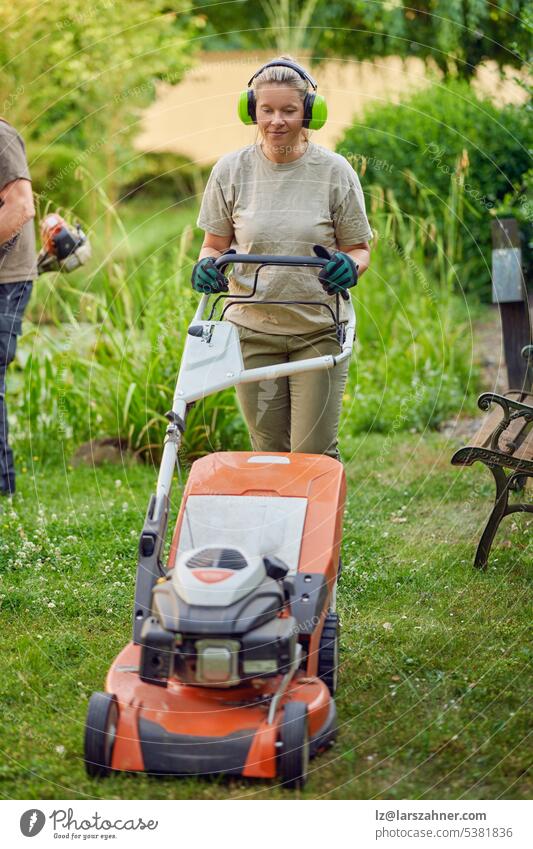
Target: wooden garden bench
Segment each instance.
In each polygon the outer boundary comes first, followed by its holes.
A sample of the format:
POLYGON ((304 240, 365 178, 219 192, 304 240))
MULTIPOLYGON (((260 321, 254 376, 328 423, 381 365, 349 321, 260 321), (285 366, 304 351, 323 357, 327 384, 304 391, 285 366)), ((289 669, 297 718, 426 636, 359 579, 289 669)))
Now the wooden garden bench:
POLYGON ((509 495, 512 490, 524 493, 527 478, 533 478, 533 393, 522 391, 510 391, 503 395, 485 392, 478 400, 478 407, 488 413, 470 444, 457 451, 452 458, 452 464, 468 466, 479 460, 489 467, 495 479, 496 485, 495 503, 477 549, 474 565, 481 570, 486 567, 494 537, 501 521, 507 515, 517 512, 533 512, 533 503, 509 503, 509 495))

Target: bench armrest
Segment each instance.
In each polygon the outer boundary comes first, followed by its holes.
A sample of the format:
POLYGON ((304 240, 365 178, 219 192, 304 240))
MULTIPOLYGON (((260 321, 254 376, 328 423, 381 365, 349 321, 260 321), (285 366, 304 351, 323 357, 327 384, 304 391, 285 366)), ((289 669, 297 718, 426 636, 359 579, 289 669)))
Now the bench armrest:
POLYGON ((519 412, 525 416, 533 416, 533 406, 523 402, 519 402, 507 396, 500 395, 495 393, 482 393, 478 399, 478 405, 481 410, 488 411, 492 403, 496 403, 502 407, 506 416, 510 415, 510 409, 519 412))
POLYGON ((483 393, 478 399, 478 405, 481 410, 488 411, 493 403, 497 404, 503 409, 503 417, 493 432, 491 437, 490 448, 494 450, 502 450, 499 445, 500 438, 511 422, 523 417, 525 422, 533 421, 533 406, 515 400, 505 396, 494 393, 483 393))

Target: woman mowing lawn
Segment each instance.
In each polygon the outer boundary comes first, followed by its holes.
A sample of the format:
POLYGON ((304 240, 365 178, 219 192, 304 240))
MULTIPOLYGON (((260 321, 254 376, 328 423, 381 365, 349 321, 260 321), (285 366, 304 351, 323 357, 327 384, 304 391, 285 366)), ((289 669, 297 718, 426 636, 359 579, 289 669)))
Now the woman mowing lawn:
MULTIPOLYGON (((326 121, 327 107, 309 74, 286 55, 259 68, 239 98, 239 117, 247 124, 256 124, 259 130, 257 142, 222 157, 214 166, 206 186, 197 223, 206 232, 200 254, 192 274, 192 287, 201 293, 250 295, 257 266, 236 263, 229 280, 214 266, 214 259, 231 249, 239 253, 325 256, 324 247, 330 251, 330 260, 318 274, 311 268, 290 269, 270 265, 260 270, 255 300, 325 301, 319 282, 329 297, 352 287, 369 265, 371 232, 358 176, 344 157, 310 141, 309 129, 319 129, 326 121)), ((304 373, 280 379, 238 385, 238 399, 248 427, 254 451, 325 453, 339 460, 338 427, 349 362, 345 361, 333 370, 304 373)), ((339 353, 339 344, 330 312, 322 306, 302 303, 283 305, 234 303, 227 311, 228 319, 237 325, 246 369, 339 353)), ((341 298, 341 321, 345 319, 344 302, 341 298)))

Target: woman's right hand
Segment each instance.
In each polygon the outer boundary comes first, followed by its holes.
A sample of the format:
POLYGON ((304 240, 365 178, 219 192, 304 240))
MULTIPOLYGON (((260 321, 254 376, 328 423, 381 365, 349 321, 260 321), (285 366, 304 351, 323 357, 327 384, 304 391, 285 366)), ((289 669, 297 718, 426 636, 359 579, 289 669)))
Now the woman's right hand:
POLYGON ((197 262, 193 268, 191 279, 193 289, 202 294, 216 294, 229 291, 228 281, 225 275, 217 268, 213 257, 204 257, 197 262))

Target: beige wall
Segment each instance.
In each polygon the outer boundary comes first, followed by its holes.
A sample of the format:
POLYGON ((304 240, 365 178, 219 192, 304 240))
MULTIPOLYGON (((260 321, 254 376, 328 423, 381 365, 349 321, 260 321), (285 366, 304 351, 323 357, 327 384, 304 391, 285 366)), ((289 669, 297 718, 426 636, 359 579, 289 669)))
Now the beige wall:
MULTIPOLYGON (((212 163, 225 153, 256 141, 257 128, 244 126, 237 117, 237 101, 239 92, 245 89, 247 81, 262 63, 273 57, 271 53, 224 52, 204 54, 198 66, 190 71, 182 82, 176 85, 161 84, 157 100, 144 114, 141 131, 136 143, 137 149, 145 151, 174 151, 201 163, 212 163)), ((427 85, 431 80, 430 73, 422 61, 414 58, 403 61, 397 57, 388 57, 374 62, 329 61, 312 73, 317 79, 319 92, 326 97, 328 105, 328 121, 323 129, 312 133, 314 142, 332 149, 346 127, 359 117, 368 105, 389 101, 397 102, 401 95, 427 85)), ((513 82, 500 83, 495 66, 481 70, 476 83, 481 90, 492 93, 497 100, 521 102, 525 93, 513 82)), ((307 56, 301 55, 295 59, 307 66, 307 56)))

